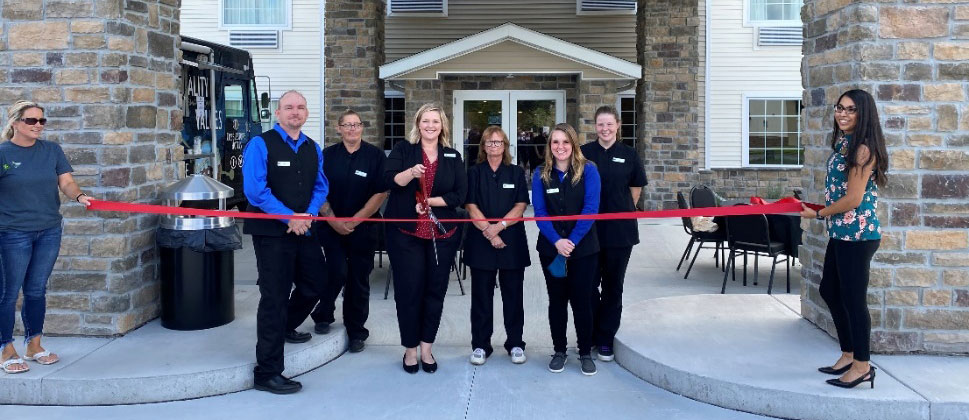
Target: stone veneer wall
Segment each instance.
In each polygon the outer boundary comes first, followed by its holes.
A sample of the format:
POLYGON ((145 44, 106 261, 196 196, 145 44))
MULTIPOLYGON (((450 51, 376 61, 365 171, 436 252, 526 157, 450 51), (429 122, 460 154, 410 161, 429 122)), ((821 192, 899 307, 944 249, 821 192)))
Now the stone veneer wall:
MULTIPOLYGON (((803 182, 809 200, 820 202, 833 117, 832 106, 843 91, 857 87, 872 93, 877 101, 890 156, 889 185, 880 190, 879 216, 884 233, 880 249, 873 260, 868 300, 873 324, 873 350, 880 352, 969 353, 969 209, 969 104, 969 2, 952 0, 924 2, 859 0, 807 0, 802 11, 805 27, 803 70, 806 161, 803 182)), ((834 335, 828 311, 817 291, 826 239, 821 223, 808 222, 804 245, 800 253, 803 262, 802 315, 834 335)))
MULTIPOLYGON (((710 186, 719 196, 730 199, 746 199, 753 196, 765 198, 779 198, 793 196, 795 190, 802 190, 802 168, 784 169, 738 168, 736 169, 714 169, 710 171, 702 171, 697 178, 697 183, 710 186)), ((686 195, 689 190, 682 190, 686 195)))
POLYGON ((699 28, 702 23, 698 13, 698 2, 694 0, 674 0, 648 1, 640 0, 638 4, 641 33, 638 42, 639 62, 643 67, 643 89, 638 89, 637 104, 643 108, 640 113, 640 138, 644 141, 645 153, 644 158, 649 184, 644 190, 645 209, 676 208, 676 191, 687 190, 698 180, 696 174, 700 165, 698 116, 700 111, 698 88, 699 51, 698 46, 699 28))
POLYGON ((365 127, 363 139, 383 149, 384 140, 384 82, 379 77, 379 66, 384 63, 384 31, 385 1, 325 0, 324 40, 325 68, 325 96, 326 118, 323 122, 325 139, 319 140, 328 144, 339 140, 336 130, 337 119, 347 109, 353 109, 359 114, 365 127))
MULTIPOLYGON (((49 121, 44 135, 45 139, 60 143, 73 167, 75 179, 85 192, 99 199, 126 201, 152 201, 159 190, 175 179, 176 160, 181 159, 180 132, 182 120, 178 66, 179 0, 67 0, 27 1, 3 0, 0 35, 0 110, 6 116, 6 106, 20 99, 34 100, 46 108, 49 121)), ((48 287, 46 333, 108 335, 125 333, 159 315, 158 261, 154 239, 157 217, 88 212, 64 196, 65 229, 60 254, 48 287)))

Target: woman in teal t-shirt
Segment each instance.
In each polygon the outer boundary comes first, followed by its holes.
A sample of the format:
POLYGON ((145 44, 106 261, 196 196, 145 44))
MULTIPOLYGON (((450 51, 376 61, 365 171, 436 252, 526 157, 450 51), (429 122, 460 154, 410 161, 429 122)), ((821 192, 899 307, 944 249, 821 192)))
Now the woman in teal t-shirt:
POLYGON ((24 360, 43 365, 53 364, 59 360, 57 355, 44 349, 41 345, 46 307, 46 286, 59 252, 62 232, 62 219, 59 209, 61 203, 58 191, 84 205, 90 205, 89 197, 83 194, 71 175, 73 170, 60 146, 56 143, 40 139, 47 121, 44 115, 44 109, 34 102, 19 101, 8 108, 8 119, 0 137, 0 350, 0 368, 7 373, 22 373, 30 369, 24 360), (23 291, 22 320, 24 325, 26 351, 22 359, 15 350, 12 336, 14 325, 16 300, 23 291))
POLYGON ((880 225, 876 211, 878 200, 878 185, 885 185, 888 157, 875 103, 871 95, 861 89, 843 93, 834 109, 834 126, 831 145, 833 150, 827 162, 827 174, 825 184, 825 207, 817 211, 803 206, 801 217, 825 220, 829 238, 825 254, 822 278, 819 291, 830 311, 837 332, 842 354, 834 365, 818 368, 820 372, 842 376, 826 381, 831 385, 850 388, 867 381, 874 387, 875 370, 869 365, 871 323, 867 303, 867 292, 871 259, 879 246, 881 237, 880 225))

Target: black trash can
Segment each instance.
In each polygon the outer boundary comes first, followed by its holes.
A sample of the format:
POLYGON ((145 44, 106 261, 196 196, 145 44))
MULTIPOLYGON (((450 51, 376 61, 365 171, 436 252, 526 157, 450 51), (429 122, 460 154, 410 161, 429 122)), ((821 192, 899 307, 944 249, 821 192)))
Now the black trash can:
MULTIPOLYGON (((243 248, 241 233, 231 217, 163 216, 156 234, 156 240, 160 250, 161 298, 161 323, 163 327, 175 330, 197 330, 211 328, 226 324, 234 320, 234 250, 243 248)), ((172 206, 225 209, 225 199, 233 194, 233 189, 203 175, 193 175, 167 188, 162 194, 172 206)))
POLYGON ((175 330, 197 330, 221 326, 234 320, 234 250, 241 248, 241 234, 236 226, 195 231, 183 231, 159 228, 157 234, 160 252, 161 272, 161 299, 162 307, 161 322, 164 327, 175 330))

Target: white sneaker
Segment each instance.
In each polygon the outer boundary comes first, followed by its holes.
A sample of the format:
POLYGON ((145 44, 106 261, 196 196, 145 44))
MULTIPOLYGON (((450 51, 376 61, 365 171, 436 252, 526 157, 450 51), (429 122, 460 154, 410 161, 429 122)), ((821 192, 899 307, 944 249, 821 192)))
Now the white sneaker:
POLYGON ((526 357, 523 349, 519 347, 512 348, 510 353, 511 361, 515 364, 522 364, 526 362, 526 357))
POLYGON ((483 365, 486 361, 486 353, 484 349, 480 348, 475 348, 470 357, 471 364, 476 365, 483 365))

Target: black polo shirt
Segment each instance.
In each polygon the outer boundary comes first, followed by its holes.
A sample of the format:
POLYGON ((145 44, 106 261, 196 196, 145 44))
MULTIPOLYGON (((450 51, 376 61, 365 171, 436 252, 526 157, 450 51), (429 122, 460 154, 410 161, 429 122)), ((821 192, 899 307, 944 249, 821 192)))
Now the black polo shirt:
POLYGON ((373 195, 387 191, 382 179, 386 157, 383 151, 366 142, 361 141, 360 148, 353 153, 349 153, 342 142, 326 147, 323 151, 325 165, 324 172, 330 183, 330 190, 328 201, 335 216, 342 217, 351 217, 362 208, 373 195))
MULTIPOLYGON (((502 218, 518 203, 530 203, 524 170, 517 165, 503 164, 498 167, 497 171, 493 171, 488 162, 482 162, 468 169, 468 195, 467 204, 475 204, 486 218, 502 218)), ((470 226, 465 244, 465 261, 469 267, 486 270, 511 269, 522 269, 530 265, 530 261, 524 222, 519 222, 510 226, 499 234, 507 246, 502 249, 495 249, 479 230, 470 226)))
MULTIPOLYGON (((601 179, 600 213, 630 212, 636 210, 629 187, 644 187, 647 183, 643 161, 633 148, 617 141, 608 149, 603 148, 597 140, 580 147, 586 158, 596 163, 601 179)), ((638 227, 635 219, 609 221, 596 221, 599 241, 602 248, 631 246, 639 243, 638 227)))

